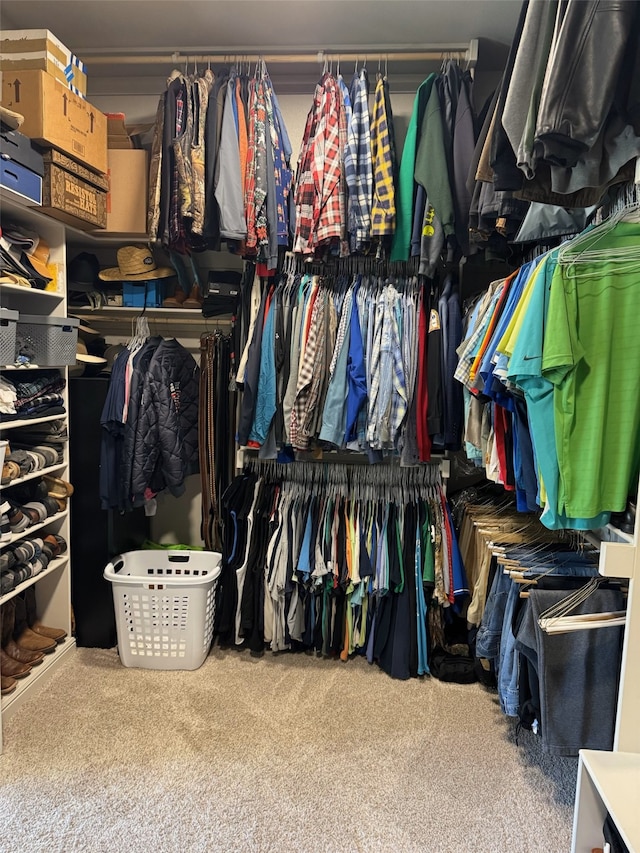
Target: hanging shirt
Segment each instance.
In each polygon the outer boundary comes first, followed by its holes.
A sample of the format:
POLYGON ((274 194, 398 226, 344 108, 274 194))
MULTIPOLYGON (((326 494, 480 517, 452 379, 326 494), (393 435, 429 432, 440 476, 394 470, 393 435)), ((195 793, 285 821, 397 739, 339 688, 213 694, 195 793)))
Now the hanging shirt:
MULTIPOLYGON (((581 261, 574 266, 557 266, 552 280, 542 362, 543 375, 554 385, 554 412, 560 476, 559 509, 574 517, 589 517, 605 511, 624 512, 630 490, 637 484, 640 456, 640 337, 636 324, 640 309, 640 291, 637 285, 637 263, 608 263, 605 255, 601 262, 581 261)), ((602 252, 636 246, 640 237, 639 224, 621 221, 608 233, 597 235, 597 249, 602 252)))
POLYGON ((419 146, 417 150, 415 164, 415 180, 425 188, 430 202, 433 206, 444 231, 446 237, 454 234, 454 207, 443 135, 443 121, 441 104, 437 86, 432 86, 424 116, 419 146))
POLYGON ((405 261, 409 259, 415 189, 414 175, 418 132, 421 126, 425 106, 429 98, 436 75, 431 73, 421 84, 416 94, 404 144, 399 172, 397 205, 398 209, 397 224, 392 246, 390 261, 405 261))
POLYGON ((373 180, 370 123, 368 104, 368 82, 366 70, 362 69, 359 76, 354 76, 350 96, 352 113, 348 133, 348 139, 345 157, 345 177, 348 189, 348 204, 347 217, 350 246, 353 252, 362 251, 369 241, 371 234, 371 207, 373 188, 373 180))
POLYGON ((308 115, 298 163, 296 194, 296 232, 293 251, 309 254, 313 253, 318 245, 332 239, 343 239, 346 223, 340 211, 344 205, 344 191, 341 185, 343 166, 340 138, 346 139, 346 114, 341 105, 340 91, 336 80, 329 74, 324 74, 315 91, 313 104, 308 115))
MULTIPOLYGON (((358 310, 352 312, 350 331, 347 371, 348 381, 347 412, 346 430, 344 439, 346 443, 357 439, 357 425, 359 413, 367 398, 367 386, 365 374, 364 355, 362 336, 358 313, 358 310)), ((354 296, 357 300, 357 287, 354 296)))
POLYGON ((330 379, 325 401, 321 426, 319 434, 320 440, 328 442, 340 447, 344 439, 346 428, 346 420, 347 414, 346 405, 348 389, 347 369, 349 350, 348 339, 350 335, 350 325, 352 317, 353 299, 353 291, 350 287, 345 297, 339 323, 334 358, 330 367, 330 379))
POLYGON ((277 98, 270 79, 267 75, 265 79, 265 94, 269 127, 273 151, 276 199, 277 227, 277 241, 279 246, 287 246, 289 235, 289 216, 288 211, 292 177, 290 166, 291 150, 289 139, 280 110, 277 98))
POLYGON ((387 115, 383 79, 379 74, 376 86, 371 131, 373 175, 373 199, 371 215, 371 237, 393 236, 395 229, 396 212, 394 179, 391 142, 389 127, 390 120, 387 115))
POLYGON ((232 73, 228 83, 222 122, 222 130, 219 154, 219 168, 215 190, 215 195, 220 211, 220 233, 223 238, 235 240, 244 240, 247 235, 247 227, 240 169, 240 154, 236 120, 234 116, 234 103, 237 107, 235 96, 235 85, 236 75, 232 73))
POLYGON ((558 495, 560 472, 556 445, 554 407, 554 389, 552 384, 542 373, 542 362, 545 328, 547 321, 551 283, 557 263, 558 249, 544 257, 534 272, 531 296, 509 363, 507 378, 524 391, 531 430, 536 468, 539 473, 538 502, 544 509, 541 520, 549 529, 561 529, 566 527, 578 529, 588 529, 600 527, 608 523, 610 517, 606 514, 591 518, 571 518, 559 508, 558 495))

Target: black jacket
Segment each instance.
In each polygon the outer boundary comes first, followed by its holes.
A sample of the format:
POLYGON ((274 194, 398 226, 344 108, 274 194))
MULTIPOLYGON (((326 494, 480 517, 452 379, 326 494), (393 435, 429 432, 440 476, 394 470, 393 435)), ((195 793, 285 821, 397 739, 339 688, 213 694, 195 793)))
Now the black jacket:
POLYGON ((119 481, 120 485, 120 507, 127 510, 131 509, 133 496, 132 479, 138 422, 141 410, 141 406, 144 384, 149 365, 158 348, 164 340, 159 336, 153 336, 147 340, 136 357, 129 387, 129 400, 127 414, 127 420, 124 426, 123 443, 119 481))
POLYGON ((146 490, 156 493, 166 488, 176 497, 185 491, 185 476, 199 472, 198 449, 198 423, 199 369, 192 355, 177 340, 165 340, 158 347, 150 363, 145 377, 136 429, 136 436, 132 467, 132 482, 133 502, 136 507, 144 503, 146 490))
POLYGON ((576 164, 580 156, 593 147, 603 129, 613 107, 629 114, 635 114, 637 94, 630 78, 638 48, 638 4, 620 0, 589 0, 582 2, 568 2, 552 59, 553 69, 543 90, 537 117, 536 137, 540 158, 548 163, 571 168, 576 164))

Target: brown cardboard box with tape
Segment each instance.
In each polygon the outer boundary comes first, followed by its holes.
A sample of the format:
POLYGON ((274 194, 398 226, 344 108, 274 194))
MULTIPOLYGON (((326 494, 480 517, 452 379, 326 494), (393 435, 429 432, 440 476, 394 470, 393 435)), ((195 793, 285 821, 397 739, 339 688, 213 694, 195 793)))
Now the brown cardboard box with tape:
POLYGON ((87 91, 87 74, 85 64, 67 48, 51 31, 44 29, 4 30, 0 33, 0 70, 12 72, 38 69, 44 70, 76 94, 84 98, 87 91))
POLYGON ((2 72, 2 105, 25 116, 20 131, 35 141, 58 149, 87 167, 101 173, 107 173, 107 120, 104 114, 87 101, 74 94, 66 86, 44 71, 33 70, 13 73, 2 72))

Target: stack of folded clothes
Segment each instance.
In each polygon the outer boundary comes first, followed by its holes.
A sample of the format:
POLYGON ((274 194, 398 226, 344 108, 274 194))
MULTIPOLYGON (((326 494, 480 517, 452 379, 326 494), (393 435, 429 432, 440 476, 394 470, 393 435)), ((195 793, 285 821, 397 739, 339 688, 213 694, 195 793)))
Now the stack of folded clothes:
POLYGON ((23 377, 16 377, 10 380, 5 377, 0 378, 0 421, 7 421, 42 417, 50 415, 65 414, 64 401, 61 393, 65 387, 65 380, 59 372, 54 370, 33 370, 23 377), (12 394, 11 387, 15 393, 15 401, 11 402, 10 398, 12 394))

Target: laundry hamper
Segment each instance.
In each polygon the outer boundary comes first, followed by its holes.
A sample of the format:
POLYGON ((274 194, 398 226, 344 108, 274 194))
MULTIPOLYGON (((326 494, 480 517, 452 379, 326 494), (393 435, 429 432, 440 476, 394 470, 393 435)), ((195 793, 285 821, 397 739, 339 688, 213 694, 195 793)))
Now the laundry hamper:
POLYGON ((179 551, 140 551, 128 552, 114 558, 104 569, 104 578, 111 582, 113 590, 119 655, 124 666, 166 670, 194 670, 201 666, 209 651, 213 630, 215 589, 221 569, 221 554, 214 552, 179 551))

